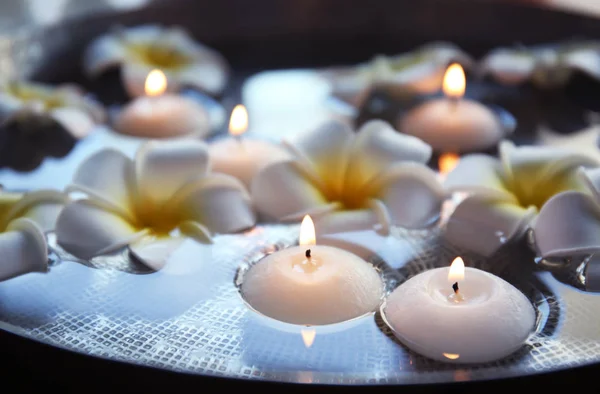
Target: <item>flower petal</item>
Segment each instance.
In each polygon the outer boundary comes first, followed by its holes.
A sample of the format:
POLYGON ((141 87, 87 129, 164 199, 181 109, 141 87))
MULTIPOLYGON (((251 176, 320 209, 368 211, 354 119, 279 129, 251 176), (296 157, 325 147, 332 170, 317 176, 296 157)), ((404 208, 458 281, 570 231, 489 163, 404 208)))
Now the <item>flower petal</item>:
POLYGON ((47 247, 45 237, 40 228, 32 221, 28 219, 20 218, 10 223, 6 232, 0 234, 0 254, 2 257, 2 264, 0 264, 0 281, 6 280, 17 276, 31 272, 46 272, 48 264, 47 247))
POLYGON ((415 163, 406 163, 396 165, 386 172, 384 176, 377 180, 378 196, 386 207, 391 218, 392 224, 407 228, 421 228, 430 225, 439 219, 442 202, 445 198, 445 193, 434 171, 423 165, 415 163))
POLYGON ((329 204, 319 189, 309 180, 299 164, 294 161, 287 160, 271 164, 262 169, 255 177, 251 185, 251 196, 257 210, 269 220, 280 220, 287 216, 293 215, 329 204))
POLYGON ((482 75, 492 75, 498 81, 505 84, 512 85, 521 84, 530 78, 535 68, 535 58, 531 53, 523 51, 504 48, 500 48, 493 51, 484 57, 480 63, 479 70, 482 75))
POLYGON ((598 205, 600 205, 600 168, 588 169, 583 168, 579 168, 577 174, 585 183, 595 198, 598 205))
POLYGON ((54 109, 50 112, 50 116, 69 132, 74 138, 80 139, 88 135, 95 125, 94 120, 85 112, 76 108, 62 107, 54 109))
POLYGON ((138 192, 138 196, 144 202, 159 205, 164 203, 173 196, 177 191, 188 183, 202 177, 208 172, 209 164, 208 146, 200 140, 162 140, 160 141, 150 141, 141 146, 136 155, 135 162, 138 192))
POLYGON ((228 69, 225 63, 220 59, 214 58, 214 54, 206 52, 202 57, 210 57, 206 59, 198 59, 202 63, 193 64, 180 70, 176 75, 177 83, 181 88, 188 86, 199 89, 213 95, 217 95, 223 91, 228 81, 228 69))
POLYGON ((582 189, 583 185, 579 177, 573 176, 576 169, 581 166, 588 167, 595 167, 600 164, 596 159, 576 152, 556 147, 528 146, 516 147, 508 141, 503 141, 499 148, 507 179, 507 183, 511 184, 510 188, 519 196, 519 200, 524 204, 532 203, 540 206, 551 196, 561 191, 572 189, 582 189))
POLYGON ((582 72, 596 79, 600 79, 600 54, 597 49, 576 49, 567 53, 563 60, 565 65, 582 72))
POLYGON ((117 36, 111 35, 106 35, 98 38, 89 45, 84 54, 83 63, 83 67, 86 74, 91 77, 95 76, 102 73, 110 68, 117 66, 126 59, 126 51, 122 43, 117 36))
POLYGON ((456 246, 479 254, 485 257, 491 256, 503 245, 514 239, 523 235, 536 213, 535 208, 531 207, 526 209, 514 204, 512 201, 496 196, 474 194, 464 199, 451 214, 443 231, 444 238, 450 243, 456 246))
POLYGON ((502 163, 498 160, 490 156, 481 154, 470 154, 461 158, 456 166, 452 171, 448 173, 444 182, 444 186, 448 192, 466 191, 485 192, 496 194, 505 194, 509 192, 506 189, 502 163))
POLYGON ((158 271, 162 269, 167 263, 173 252, 181 246, 185 239, 182 237, 164 237, 158 238, 153 236, 147 235, 129 244, 129 250, 131 254, 141 262, 153 270, 158 271))
POLYGON ((247 229, 255 225, 256 220, 247 191, 241 182, 235 178, 224 174, 211 174, 185 187, 167 204, 167 208, 177 211, 181 219, 188 219, 201 224, 211 231, 217 233, 231 233, 247 229))
POLYGON ((203 225, 199 223, 194 221, 189 220, 183 222, 178 225, 179 230, 185 235, 195 240, 200 243, 207 244, 213 243, 212 242, 210 230, 203 225))
POLYGON ((557 195, 552 198, 542 207, 534 225, 534 234, 537 249, 542 257, 583 255, 600 251, 600 209, 592 197, 584 193, 569 191, 557 195))
POLYGON ((79 258, 88 259, 98 255, 113 252, 139 238, 141 234, 131 225, 127 221, 111 212, 105 210, 90 200, 78 200, 67 205, 58 217, 56 225, 57 243, 68 252, 79 258))
POLYGON ((110 148, 99 151, 87 158, 78 168, 73 178, 72 182, 66 189, 68 192, 73 191, 80 191, 115 207, 115 209, 123 215, 129 215, 133 212, 132 201, 132 186, 134 183, 134 168, 132 160, 125 156, 122 152, 110 148))
POLYGON ((57 216, 64 206, 68 201, 68 197, 63 193, 53 190, 39 190, 24 194, 16 200, 15 198, 20 194, 6 193, 1 194, 2 199, 0 204, 5 203, 8 208, 3 218, 3 226, 20 217, 26 217, 32 220, 40 227, 42 231, 48 231, 53 230, 57 216))
POLYGON ((315 177, 319 179, 315 181, 320 183, 323 191, 334 195, 340 192, 343 186, 344 178, 350 157, 349 152, 352 143, 354 139, 354 133, 349 126, 343 123, 335 121, 330 121, 320 127, 308 132, 297 135, 295 139, 290 141, 283 140, 283 144, 289 148, 310 171, 314 172, 315 177))
POLYGON ((367 230, 373 230, 380 225, 380 218, 374 209, 361 209, 359 210, 346 210, 336 211, 320 216, 314 220, 317 235, 334 234, 354 231, 367 230))
POLYGON ((594 292, 600 292, 600 254, 594 254, 590 259, 587 264, 584 274, 585 278, 585 286, 587 291, 594 292))
POLYGON ((406 161, 412 161, 423 163, 428 162, 432 152, 431 147, 419 139, 415 137, 400 133, 393 129, 389 123, 379 120, 372 120, 365 123, 358 132, 355 142, 350 153, 351 158, 345 180, 348 190, 358 190, 393 164, 406 161))

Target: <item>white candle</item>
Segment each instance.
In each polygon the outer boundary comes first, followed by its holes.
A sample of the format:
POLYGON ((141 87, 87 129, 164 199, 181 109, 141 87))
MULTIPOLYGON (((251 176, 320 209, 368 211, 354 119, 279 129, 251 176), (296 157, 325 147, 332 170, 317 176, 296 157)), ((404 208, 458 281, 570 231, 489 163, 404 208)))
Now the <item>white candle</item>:
POLYGON ((403 132, 417 137, 431 145, 434 151, 442 153, 451 152, 469 152, 485 150, 493 147, 505 136, 505 130, 497 115, 481 103, 471 100, 463 99, 466 83, 464 72, 461 66, 453 63, 448 69, 444 77, 443 90, 446 96, 445 98, 430 100, 410 111, 400 119, 398 129, 403 132))
POLYGON ((457 257, 450 268, 439 268, 427 271, 410 279, 400 286, 388 297, 382 311, 385 320, 399 340, 412 350, 427 357, 440 361, 462 363, 482 363, 500 359, 518 350, 534 329, 535 319, 535 312, 531 303, 521 292, 504 280, 487 272, 473 268, 464 268, 463 260, 457 257))
POLYGON ((116 119, 114 125, 115 130, 121 133, 140 137, 153 138, 167 138, 188 135, 207 136, 210 132, 210 120, 207 112, 199 103, 181 96, 165 93, 167 86, 167 80, 164 74, 159 70, 154 70, 147 77, 145 87, 146 95, 135 99, 123 109, 116 119))
POLYGON ((383 281, 373 266, 354 254, 331 246, 315 245, 314 225, 307 215, 302 222, 300 236, 300 246, 292 247, 270 254, 251 268, 244 277, 241 289, 245 300, 257 311, 269 317, 288 323, 306 325, 323 325, 336 323, 362 316, 375 310, 381 303, 383 291, 383 281))
POLYGON ((241 135, 246 132, 248 125, 248 115, 244 105, 238 105, 233 109, 230 121, 229 130, 231 137, 223 139, 211 144, 209 148, 210 160, 211 158, 212 171, 228 174, 239 179, 249 188, 252 180, 257 172, 269 163, 291 157, 282 147, 265 141, 248 139, 241 135))

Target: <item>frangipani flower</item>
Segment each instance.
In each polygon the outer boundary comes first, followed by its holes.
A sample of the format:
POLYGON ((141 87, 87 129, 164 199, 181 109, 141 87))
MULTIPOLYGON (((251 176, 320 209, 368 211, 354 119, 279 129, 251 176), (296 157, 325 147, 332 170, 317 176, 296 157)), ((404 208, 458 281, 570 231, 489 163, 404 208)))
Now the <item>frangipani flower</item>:
POLYGON ((64 85, 56 87, 39 83, 13 80, 0 84, 0 120, 2 127, 3 137, 9 139, 3 141, 2 146, 5 151, 0 154, 2 164, 21 169, 28 169, 37 167, 46 155, 61 157, 68 153, 78 139, 85 137, 97 124, 104 121, 105 115, 103 108, 97 103, 84 95, 83 91, 73 85, 64 85), (36 165, 23 166, 18 158, 24 159, 36 165))
POLYGON ((93 41, 87 49, 84 58, 84 69, 90 77, 96 76, 111 68, 120 66, 123 85, 132 97, 145 95, 144 84, 149 73, 154 69, 160 69, 168 78, 167 90, 174 93, 186 86, 197 88, 213 95, 219 95, 226 85, 229 73, 229 66, 223 57, 216 51, 196 42, 182 28, 169 28, 153 25, 146 25, 132 28, 120 28, 93 41))
POLYGON ((419 139, 396 132, 389 124, 379 120, 368 121, 356 134, 344 123, 331 122, 313 131, 298 136, 296 140, 284 143, 292 153, 293 159, 279 161, 267 166, 256 175, 251 186, 251 193, 257 210, 269 220, 286 221, 299 221, 306 213, 315 218, 317 233, 322 234, 377 228, 381 234, 388 235, 390 225, 397 225, 409 228, 419 228, 431 224, 438 218, 444 194, 434 172, 423 164, 430 158, 431 148, 419 139))
POLYGON ((455 169, 447 175, 445 186, 448 192, 468 192, 468 196, 459 203, 449 218, 444 230, 444 236, 452 244, 478 253, 485 256, 490 256, 505 243, 523 236, 532 224, 542 206, 555 195, 566 190, 583 190, 586 186, 575 174, 579 166, 594 167, 600 164, 596 159, 571 151, 553 147, 533 146, 516 147, 508 141, 502 141, 499 147, 500 159, 481 154, 468 155, 462 158, 455 169))
POLYGON ((63 206, 67 201, 67 196, 57 191, 44 190, 27 193, 11 193, 0 191, 0 281, 8 279, 31 272, 46 272, 48 267, 48 251, 45 232, 53 230, 56 218, 63 206))
POLYGON ((382 55, 375 56, 370 62, 351 67, 342 67, 323 70, 322 75, 326 77, 332 85, 333 94, 359 107, 370 89, 376 85, 390 85, 397 86, 420 93, 431 93, 441 89, 442 81, 445 70, 450 63, 457 62, 468 68, 472 65, 473 61, 470 56, 454 45, 446 42, 433 42, 410 52, 390 57, 382 55))
POLYGON ((580 71, 595 79, 600 80, 600 42, 571 42, 559 44, 514 48, 499 48, 492 51, 481 60, 479 68, 482 75, 490 74, 501 83, 510 84, 520 84, 529 80, 539 87, 546 88, 560 87, 568 82, 574 71, 580 71))
POLYGON ((58 218, 56 228, 57 242, 68 252, 79 258, 86 259, 113 252, 128 245, 132 254, 151 268, 157 270, 163 267, 168 256, 187 236, 203 243, 210 242, 212 233, 228 233, 240 231, 252 227, 256 222, 248 194, 241 182, 231 176, 209 172, 208 149, 204 142, 191 140, 148 141, 140 147, 134 160, 113 149, 102 150, 88 158, 78 169, 67 192, 85 192, 86 198, 69 203, 58 218))

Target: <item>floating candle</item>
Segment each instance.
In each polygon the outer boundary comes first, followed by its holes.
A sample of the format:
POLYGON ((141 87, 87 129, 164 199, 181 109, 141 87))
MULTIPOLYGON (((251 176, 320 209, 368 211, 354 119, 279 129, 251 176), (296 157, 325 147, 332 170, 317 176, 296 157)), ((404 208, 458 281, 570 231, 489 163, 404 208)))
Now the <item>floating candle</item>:
POLYGON ((244 105, 237 105, 232 112, 230 120, 229 129, 230 138, 226 138, 211 144, 209 152, 213 171, 228 174, 239 179, 249 188, 254 175, 265 166, 275 161, 284 159, 290 157, 288 153, 282 148, 274 144, 264 141, 248 139, 242 137, 248 127, 248 114, 244 105))
POLYGON ((207 111, 199 104, 189 99, 173 94, 166 94, 167 84, 167 78, 161 70, 152 70, 146 79, 145 88, 146 96, 137 98, 124 108, 115 121, 114 128, 120 133, 149 138, 166 138, 187 135, 196 135, 204 138, 210 131, 210 123, 207 111))
POLYGON ((309 216, 305 216, 300 229, 300 246, 291 247, 269 255, 252 267, 246 274, 241 289, 245 300, 257 311, 267 316, 287 323, 307 325, 321 325, 337 323, 364 315, 375 310, 380 304, 383 292, 383 281, 373 266, 352 253, 331 246, 315 245, 315 232, 313 222, 309 216))
POLYGON ((412 350, 427 357, 445 362, 468 363, 484 363, 502 358, 519 349, 533 330, 535 322, 535 312, 530 302, 520 291, 504 280, 487 272, 473 268, 465 268, 463 260, 458 256, 450 267, 439 268, 427 271, 410 279, 400 286, 391 294, 382 308, 382 313, 386 322, 399 340, 412 350))
POLYGON ((452 64, 447 70, 444 76, 443 83, 444 98, 431 100, 411 110, 399 120, 399 130, 405 133, 416 136, 431 145, 434 151, 442 153, 451 152, 459 153, 485 150, 493 147, 502 139, 506 132, 497 115, 484 105, 475 101, 462 99, 465 91, 466 83, 464 71, 459 64, 452 64))

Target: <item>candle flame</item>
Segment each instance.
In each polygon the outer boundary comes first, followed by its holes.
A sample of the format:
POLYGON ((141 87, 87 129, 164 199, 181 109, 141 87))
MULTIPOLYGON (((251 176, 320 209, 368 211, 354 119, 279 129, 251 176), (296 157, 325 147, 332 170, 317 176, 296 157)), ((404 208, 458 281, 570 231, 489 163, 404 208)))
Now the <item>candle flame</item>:
POLYGON ((302 245, 312 245, 316 244, 315 226, 310 216, 306 215, 303 219, 300 229, 299 244, 302 245))
POLYGON ((242 134, 247 130, 248 126, 248 114, 246 109, 244 105, 239 104, 235 106, 231 114, 229 126, 229 133, 234 136, 238 136, 242 134))
POLYGON ((310 348, 314 342, 316 335, 316 330, 314 329, 302 329, 301 332, 302 338, 306 348, 310 348))
POLYGON ((460 356, 459 354, 447 353, 443 353, 443 356, 451 360, 455 360, 459 358, 460 356))
POLYGON ((459 159, 459 155, 452 153, 444 153, 439 157, 438 164, 439 171, 441 175, 446 175, 455 168, 458 163, 459 159))
POLYGON ((456 257, 453 261, 450 267, 448 275, 448 280, 451 282, 457 282, 463 280, 465 276, 465 268, 463 259, 460 257, 456 257))
POLYGON ((466 79, 464 71, 461 65, 457 63, 452 63, 447 69, 444 76, 443 81, 443 90, 444 94, 448 97, 460 99, 464 95, 466 87, 466 79))
POLYGON ((167 85, 167 79, 165 75, 161 70, 155 69, 149 73, 146 79, 145 84, 145 91, 146 95, 151 96, 156 96, 160 95, 166 91, 167 85))

